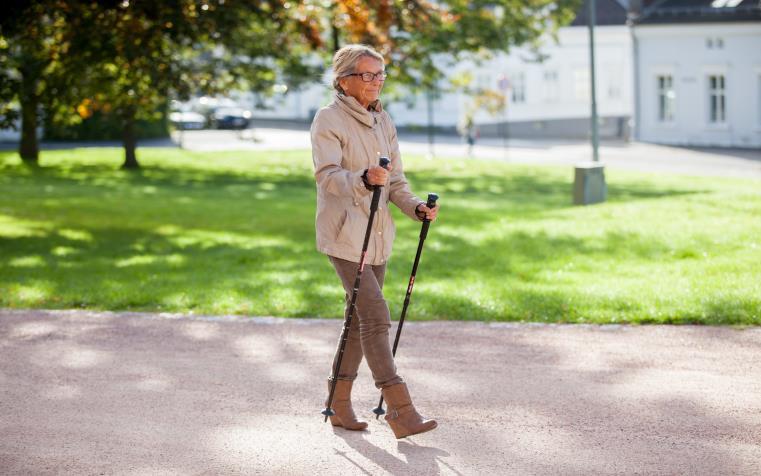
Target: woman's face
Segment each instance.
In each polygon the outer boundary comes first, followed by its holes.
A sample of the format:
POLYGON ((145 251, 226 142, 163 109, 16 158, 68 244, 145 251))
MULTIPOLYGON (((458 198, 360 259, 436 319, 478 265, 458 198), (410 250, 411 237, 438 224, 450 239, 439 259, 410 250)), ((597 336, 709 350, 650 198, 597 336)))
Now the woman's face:
MULTIPOLYGON (((339 82, 346 95, 353 97, 365 108, 378 99, 384 83, 378 76, 370 82, 364 82, 361 77, 357 75, 342 77, 339 82)), ((372 57, 364 56, 357 61, 354 73, 360 74, 365 73, 373 73, 375 74, 384 72, 384 66, 382 62, 372 57)))

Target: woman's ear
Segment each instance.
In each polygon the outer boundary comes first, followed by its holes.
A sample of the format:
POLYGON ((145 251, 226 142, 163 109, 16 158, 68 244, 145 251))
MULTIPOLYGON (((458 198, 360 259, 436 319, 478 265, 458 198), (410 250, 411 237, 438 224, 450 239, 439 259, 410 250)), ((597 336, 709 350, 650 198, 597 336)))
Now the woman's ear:
POLYGON ((347 88, 348 82, 349 84, 348 78, 340 78, 338 81, 339 85, 345 94, 347 94, 347 88))

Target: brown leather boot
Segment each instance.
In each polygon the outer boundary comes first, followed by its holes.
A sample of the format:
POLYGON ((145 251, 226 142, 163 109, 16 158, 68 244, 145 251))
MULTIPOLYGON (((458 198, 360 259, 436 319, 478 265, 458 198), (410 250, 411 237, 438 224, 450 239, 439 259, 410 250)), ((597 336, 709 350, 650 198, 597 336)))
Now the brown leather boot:
POLYGON ((432 430, 438 426, 436 420, 426 420, 417 412, 412 403, 407 387, 405 383, 400 383, 382 389, 382 394, 388 405, 388 410, 385 418, 397 438, 398 439, 432 430))
MULTIPOLYGON (((349 380, 337 380, 332 404, 332 408, 335 412, 335 415, 329 417, 333 426, 339 426, 349 430, 356 430, 354 431, 364 430, 368 426, 367 422, 357 419, 352 407, 350 397, 353 382, 349 380)), ((330 392, 331 382, 330 379, 327 385, 330 392)))

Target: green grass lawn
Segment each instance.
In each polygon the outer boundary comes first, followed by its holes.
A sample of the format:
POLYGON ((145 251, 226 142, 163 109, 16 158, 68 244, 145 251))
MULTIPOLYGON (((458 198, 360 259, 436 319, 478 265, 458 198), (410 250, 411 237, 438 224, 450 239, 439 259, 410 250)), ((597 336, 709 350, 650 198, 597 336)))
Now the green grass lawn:
MULTIPOLYGON (((315 188, 309 151, 197 153, 171 149, 140 149, 141 172, 118 171, 123 155, 119 148, 44 151, 38 171, 23 166, 15 153, 0 151, 0 308, 75 308, 257 315, 341 317, 344 295, 329 261, 314 249, 315 188)), ((608 170, 609 202, 581 208, 571 205, 572 168, 520 166, 493 161, 407 158, 405 167, 414 190, 422 197, 431 190, 441 194, 442 213, 429 232, 408 317, 412 319, 450 319, 506 321, 761 324, 761 181, 649 175, 608 170)), ((397 212, 397 238, 384 289, 395 319, 399 315, 421 226, 397 212)))

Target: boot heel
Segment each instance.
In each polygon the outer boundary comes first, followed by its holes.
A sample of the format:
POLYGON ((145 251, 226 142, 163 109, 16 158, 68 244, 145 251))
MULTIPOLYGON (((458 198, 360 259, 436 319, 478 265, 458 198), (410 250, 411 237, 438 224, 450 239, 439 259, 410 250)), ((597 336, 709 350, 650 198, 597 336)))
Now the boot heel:
MULTIPOLYGON (((367 428, 367 422, 357 419, 352 407, 350 395, 351 395, 352 381, 338 380, 335 390, 333 405, 333 409, 336 414, 329 417, 332 426, 339 427, 354 431, 361 431, 367 428)), ((328 388, 331 384, 329 380, 328 388)))
POLYGON ((426 420, 418 413, 413 405, 405 383, 401 383, 382 389, 383 395, 388 404, 388 412, 385 418, 397 439, 426 432, 434 429, 438 426, 436 420, 426 420))

